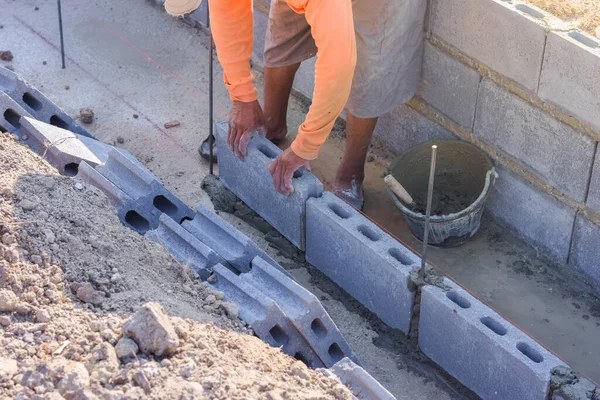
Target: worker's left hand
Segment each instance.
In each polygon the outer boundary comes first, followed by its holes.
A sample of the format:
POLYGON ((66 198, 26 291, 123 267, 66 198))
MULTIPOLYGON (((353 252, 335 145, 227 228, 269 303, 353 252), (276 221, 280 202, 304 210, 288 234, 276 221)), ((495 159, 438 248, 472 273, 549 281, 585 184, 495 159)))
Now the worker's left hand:
POLYGON ((291 182, 295 171, 299 168, 303 166, 310 170, 309 162, 306 160, 298 156, 289 148, 277 158, 269 165, 269 170, 272 176, 275 189, 282 194, 287 196, 293 193, 294 189, 291 182))

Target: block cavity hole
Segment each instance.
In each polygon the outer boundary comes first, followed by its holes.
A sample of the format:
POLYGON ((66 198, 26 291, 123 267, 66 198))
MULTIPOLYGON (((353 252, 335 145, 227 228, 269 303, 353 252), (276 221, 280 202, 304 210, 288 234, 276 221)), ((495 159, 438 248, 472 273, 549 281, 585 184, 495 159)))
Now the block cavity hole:
POLYGON ((20 129, 21 125, 19 121, 21 117, 17 112, 11 109, 7 109, 4 113, 4 119, 9 123, 16 129, 20 129))
POLYGON ((70 176, 76 176, 78 173, 78 169, 79 165, 76 163, 70 163, 65 165, 63 170, 65 175, 70 176))
POLYGON ((522 353, 527 357, 536 363, 540 363, 544 361, 544 357, 540 354, 528 344, 523 342, 519 342, 516 346, 518 350, 522 353))
POLYGON ((390 256, 391 256, 403 265, 407 266, 413 264, 412 260, 405 254, 403 252, 396 248, 390 248, 388 252, 390 256))
POLYGON ((471 307, 471 303, 465 298, 459 295, 456 291, 450 291, 446 293, 446 297, 463 309, 466 309, 471 307))
POLYGON ((155 207, 162 212, 173 218, 176 216, 178 209, 172 202, 163 195, 159 195, 154 198, 153 203, 154 207, 155 207))
POLYGON ((294 178, 296 179, 301 177, 303 176, 303 172, 299 169, 295 171, 293 175, 293 179, 294 178))
POLYGON ((274 150, 263 144, 257 146, 257 148, 262 154, 271 159, 273 159, 277 158, 277 154, 274 150))
POLYGON ((32 109, 35 111, 37 111, 41 110, 43 106, 41 102, 37 99, 29 92, 25 92, 22 98, 25 103, 32 109))
POLYGON ((568 35, 575 40, 591 48, 596 48, 600 46, 600 44, 594 40, 590 38, 579 32, 570 32, 568 35))
POLYGON ((307 359, 306 359, 302 353, 298 352, 294 354, 294 358, 304 363, 307 367, 311 368, 311 366, 307 359))
POLYGON ((538 11, 531 7, 524 4, 519 4, 515 6, 516 9, 531 16, 535 18, 540 19, 544 18, 544 14, 542 12, 538 11))
POLYGON ((144 233, 149 230, 149 222, 137 212, 133 210, 131 210, 126 213, 125 218, 125 222, 132 226, 137 232, 144 233))
POLYGON ((484 317, 480 319, 481 323, 483 324, 495 333, 500 336, 503 336, 507 334, 507 329, 501 324, 492 318, 490 317, 484 317))
POLYGON ((350 218, 351 214, 349 211, 340 205, 335 203, 329 203, 328 206, 332 212, 333 211, 339 218, 346 219, 350 218))
POLYGON ((180 225, 184 223, 186 221, 192 221, 193 219, 189 217, 185 216, 180 220, 180 225))
POLYGON ((50 124, 57 127, 64 129, 68 129, 69 127, 68 123, 56 115, 53 115, 50 119, 50 124))
POLYGON ((323 339, 327 334, 327 330, 325 326, 319 318, 315 318, 311 324, 311 329, 314 333, 319 339, 323 339))
POLYGON ((275 325, 269 332, 270 333, 272 337, 279 346, 284 346, 288 343, 289 339, 289 337, 279 325, 275 325))
POLYGON ((356 229, 363 235, 372 241, 377 241, 380 239, 380 235, 365 225, 361 225, 356 229))
POLYGON ((4 127, 5 126, 0 125, 0 132, 4 133, 9 131, 4 127))
POLYGON ((344 358, 344 354, 343 352, 337 343, 333 343, 328 349, 328 353, 332 359, 334 363, 344 358))

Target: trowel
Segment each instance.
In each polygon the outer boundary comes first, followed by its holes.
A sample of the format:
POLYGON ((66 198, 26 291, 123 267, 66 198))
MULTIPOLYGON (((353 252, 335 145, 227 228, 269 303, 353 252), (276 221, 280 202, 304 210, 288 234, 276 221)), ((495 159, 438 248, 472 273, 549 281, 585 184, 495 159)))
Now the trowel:
POLYGON ((415 205, 414 199, 412 197, 393 175, 389 174, 390 175, 385 176, 384 181, 392 191, 408 208, 412 210, 415 205))

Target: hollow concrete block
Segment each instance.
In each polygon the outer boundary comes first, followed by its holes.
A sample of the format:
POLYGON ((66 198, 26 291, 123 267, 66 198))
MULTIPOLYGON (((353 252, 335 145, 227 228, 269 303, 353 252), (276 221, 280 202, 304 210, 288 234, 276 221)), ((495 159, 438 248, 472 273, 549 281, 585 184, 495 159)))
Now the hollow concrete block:
POLYGON ((587 219, 584 214, 579 213, 576 218, 571 251, 569 259, 569 263, 577 267, 588 276, 594 285, 600 290, 600 246, 597 245, 600 243, 600 226, 587 219))
POLYGON ((518 11, 512 3, 495 0, 432 0, 430 26, 433 35, 464 53, 488 66, 492 69, 513 80, 533 92, 537 91, 546 37, 546 29, 539 20, 518 11))
POLYGON ((548 35, 538 94, 541 99, 562 109, 594 130, 600 132, 600 79, 598 75, 600 68, 600 40, 587 36, 580 32, 550 32, 548 35))
POLYGON ((343 384, 350 387, 353 394, 358 398, 365 400, 395 400, 397 399, 372 376, 361 367, 348 358, 344 358, 335 364, 331 369, 334 374, 339 377, 343 384))
POLYGON ((307 203, 307 235, 306 260, 326 275, 352 296, 377 315, 388 325, 407 333, 409 328, 414 298, 414 290, 411 286, 410 273, 412 266, 419 262, 419 258, 413 253, 386 233, 365 217, 331 192, 324 192, 322 197, 310 199, 307 203))
POLYGON ((488 200, 486 211, 502 224, 514 229, 518 234, 528 242, 544 250, 549 257, 560 263, 566 263, 568 257, 572 231, 575 215, 575 211, 553 197, 542 192, 527 182, 519 176, 500 165, 496 165, 496 170, 499 174, 488 200))
POLYGON ((145 207, 134 200, 112 183, 86 162, 82 161, 79 165, 77 176, 83 181, 96 187, 105 193, 111 203, 117 210, 117 215, 123 224, 141 234, 145 234, 149 230, 157 228, 160 216, 154 208, 145 207))
POLYGON ((305 249, 304 238, 304 225, 306 210, 306 202, 309 198, 320 196, 324 187, 314 175, 304 168, 300 168, 296 173, 292 181, 294 191, 290 196, 285 196, 277 192, 274 187, 271 174, 268 170, 269 165, 282 151, 260 134, 255 133, 249 143, 247 156, 242 161, 234 156, 226 143, 228 127, 227 123, 218 123, 216 127, 216 135, 219 158, 219 176, 222 182, 243 201, 296 246, 301 249, 305 249))
POLYGON ((32 85, 13 72, 4 68, 0 68, 0 91, 4 92, 13 99, 26 110, 36 119, 87 137, 94 138, 92 134, 77 123, 67 114, 32 85))
POLYGON ((255 257, 252 262, 252 269, 248 273, 241 275, 263 293, 273 299, 323 362, 326 367, 330 367, 345 357, 358 361, 351 348, 319 301, 314 295, 264 260, 259 257, 255 257))
POLYGON ((125 152, 114 147, 109 150, 106 162, 100 165, 96 166, 97 170, 116 186, 144 208, 154 208, 157 214, 163 213, 167 215, 178 223, 186 219, 192 219, 194 214, 192 209, 167 190, 161 182, 146 168, 136 159, 125 152))
POLYGON ((514 95, 490 80, 484 79, 480 86, 475 125, 473 133, 477 137, 511 156, 514 160, 530 170, 547 183, 566 193, 578 201, 584 201, 595 148, 595 141, 590 137, 581 133, 514 95))
POLYGON ((243 275, 239 276, 222 265, 218 263, 213 269, 215 279, 210 287, 224 293, 224 300, 233 302, 238 306, 240 318, 252 328, 258 337, 273 347, 279 347, 287 354, 305 362, 312 368, 323 367, 323 364, 305 340, 295 328, 276 302, 245 279, 243 275))
POLYGON ((240 272, 248 272, 251 268, 251 263, 254 258, 258 256, 265 260, 271 265, 277 268, 288 277, 290 277, 289 273, 280 266, 249 238, 226 221, 202 205, 197 205, 196 212, 191 220, 183 221, 182 226, 199 240, 212 249, 230 265, 240 272))
POLYGON ((21 139, 23 135, 21 131, 21 117, 31 117, 30 113, 24 109, 10 97, 7 94, 0 91, 0 131, 12 133, 16 134, 21 139))
POLYGON ((468 131, 472 130, 477 100, 477 95, 480 78, 478 71, 465 65, 442 50, 426 42, 424 49, 423 72, 417 95, 425 101, 460 125, 468 131))
POLYGON ((181 264, 189 266, 194 269, 202 280, 206 280, 210 275, 210 268, 219 263, 225 262, 217 253, 200 241, 180 225, 164 214, 160 216, 158 228, 150 231, 146 232, 145 236, 149 239, 163 245, 181 264))
POLYGON ((532 339, 447 278, 444 283, 452 288, 448 291, 435 286, 423 286, 421 296, 418 342, 424 354, 467 387, 484 399, 544 399, 548 396, 552 369, 565 364, 532 339))

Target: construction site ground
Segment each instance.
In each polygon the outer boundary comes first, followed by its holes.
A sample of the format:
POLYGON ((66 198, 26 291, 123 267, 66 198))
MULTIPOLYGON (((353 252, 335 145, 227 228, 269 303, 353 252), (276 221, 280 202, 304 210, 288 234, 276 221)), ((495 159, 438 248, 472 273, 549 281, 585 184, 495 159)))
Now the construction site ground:
MULTIPOLYGON (((87 128, 101 140, 127 149, 161 179, 169 189, 190 206, 200 203, 212 207, 210 199, 200 186, 208 172, 208 164, 198 156, 197 148, 208 132, 208 37, 179 20, 170 18, 159 8, 144 0, 121 2, 115 0, 84 2, 63 0, 63 10, 67 69, 61 70, 56 3, 32 0, 4 2, 0 22, 0 50, 11 50, 15 59, 6 63, 72 116, 77 116, 82 107, 92 108, 97 118, 87 128), (178 120, 181 126, 165 129, 164 123, 178 120)), ((482 229, 469 243, 455 249, 430 249, 429 258, 437 266, 565 360, 574 368, 596 381, 600 381, 600 302, 587 286, 563 266, 552 265, 540 254, 488 219, 484 219, 482 229)), ((220 214, 253 239, 321 300, 367 370, 399 399, 437 399, 473 397, 421 357, 402 333, 388 328, 314 268, 300 261, 292 250, 269 242, 269 236, 232 214, 220 214)), ((417 251, 422 245, 411 235, 405 222, 388 197, 381 175, 391 158, 376 144, 366 170, 366 214, 417 251)), ((331 185, 344 148, 343 132, 336 132, 328 141, 311 167, 327 188, 331 185)), ((219 66, 215 62, 215 121, 227 121, 230 100, 223 85, 219 66)), ((302 99, 292 98, 288 114, 289 129, 292 133, 302 121, 308 106, 302 99)), ((261 94, 263 86, 261 74, 256 71, 256 84, 261 94)))

